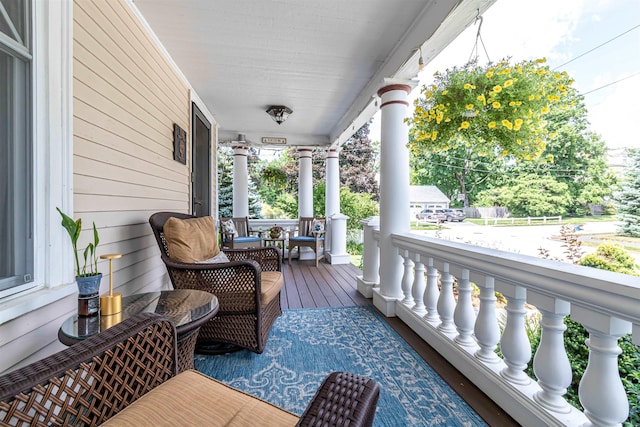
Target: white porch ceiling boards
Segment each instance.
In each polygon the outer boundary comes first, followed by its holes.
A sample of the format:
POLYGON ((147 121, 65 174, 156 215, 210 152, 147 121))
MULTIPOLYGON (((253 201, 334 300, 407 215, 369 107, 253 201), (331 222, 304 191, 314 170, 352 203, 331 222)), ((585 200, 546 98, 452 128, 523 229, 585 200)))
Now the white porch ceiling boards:
POLYGON ((288 146, 341 144, 376 112, 375 95, 386 79, 412 79, 418 74, 418 49, 421 45, 425 64, 437 54, 467 26, 473 23, 478 11, 482 13, 496 0, 148 0, 132 0, 218 123, 220 141, 232 141, 242 132, 250 144, 259 144, 262 137, 286 137, 288 146), (264 112, 269 105, 286 105, 294 111, 288 120, 279 126, 264 112))

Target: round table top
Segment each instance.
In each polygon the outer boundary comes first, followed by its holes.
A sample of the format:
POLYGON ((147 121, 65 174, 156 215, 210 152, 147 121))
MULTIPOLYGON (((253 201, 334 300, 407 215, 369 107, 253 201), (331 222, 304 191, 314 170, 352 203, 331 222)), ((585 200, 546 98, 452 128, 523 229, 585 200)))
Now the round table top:
POLYGON ((216 296, 204 291, 184 289, 134 294, 122 298, 122 312, 107 316, 103 315, 86 317, 82 317, 75 314, 66 319, 60 328, 59 339, 65 344, 70 345, 97 333, 139 313, 148 312, 153 312, 164 315, 174 323, 178 335, 190 331, 212 317, 218 310, 218 300, 216 296))

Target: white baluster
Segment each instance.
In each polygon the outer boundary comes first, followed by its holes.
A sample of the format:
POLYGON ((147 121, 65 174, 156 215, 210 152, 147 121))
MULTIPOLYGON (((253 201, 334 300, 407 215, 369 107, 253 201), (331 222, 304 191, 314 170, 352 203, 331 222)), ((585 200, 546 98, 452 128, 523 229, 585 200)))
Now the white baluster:
POLYGON ((473 308, 471 296, 472 292, 472 287, 469 278, 469 270, 463 269, 458 278, 458 298, 454 313, 454 320, 458 334, 455 339, 457 343, 463 346, 475 346, 476 343, 472 336, 475 318, 475 313, 473 308))
POLYGON ((439 330, 446 334, 454 334, 456 331, 453 319, 453 314, 455 306, 455 301, 453 293, 453 277, 449 272, 449 263, 444 263, 443 271, 441 273, 441 291, 437 303, 437 307, 441 322, 438 326, 439 330))
POLYGON ((424 296, 424 302, 427 312, 425 319, 429 322, 435 324, 439 321, 439 318, 437 308, 437 303, 439 298, 438 279, 438 271, 433 265, 433 259, 428 259, 427 276, 427 287, 424 296))
POLYGON ((525 311, 524 307, 525 301, 526 289, 519 286, 514 286, 512 296, 505 296, 507 300, 507 320, 500 343, 504 361, 507 366, 501 371, 501 375, 514 383, 524 385, 530 384, 531 380, 524 371, 531 357, 531 346, 525 328, 525 311))
POLYGON ((412 291, 413 277, 413 261, 409 258, 409 254, 407 250, 399 250, 399 254, 404 260, 404 270, 402 280, 402 291, 404 295, 404 300, 403 298, 402 303, 410 307, 414 305, 414 302, 411 291, 412 291))
POLYGON ((415 265, 414 270, 414 281, 412 290, 412 294, 415 304, 412 310, 419 316, 424 316, 426 313, 424 302, 424 294, 426 286, 425 277, 425 269, 424 265, 421 261, 421 258, 419 254, 416 253, 414 263, 415 265))
POLYGON ((476 281, 480 289, 480 305, 478 315, 474 329, 474 333, 480 348, 475 354, 477 358, 486 363, 498 363, 500 359, 495 352, 495 350, 500 339, 500 331, 496 313, 495 304, 496 300, 494 286, 494 279, 491 277, 486 277, 484 285, 479 284, 482 282, 476 281))
POLYGON ((540 344, 534 358, 534 373, 538 379, 538 383, 542 390, 534 395, 534 399, 544 407, 552 411, 563 413, 570 413, 570 406, 563 397, 571 383, 572 376, 571 367, 564 345, 564 332, 566 327, 563 321, 564 315, 540 310, 542 315, 540 325, 542 330, 540 344))
POLYGON ((580 402, 584 408, 584 413, 594 426, 620 426, 623 421, 627 419, 629 412, 629 405, 625 390, 620 379, 618 367, 618 355, 622 352, 617 343, 619 335, 615 336, 606 334, 587 328, 589 332, 589 337, 586 342, 590 351, 588 364, 579 385, 579 396, 580 402))
POLYGON ((566 328, 563 320, 569 313, 570 306, 568 302, 533 291, 529 291, 527 300, 539 310, 542 316, 540 321, 541 333, 540 343, 534 357, 533 365, 535 374, 538 379, 538 384, 542 390, 535 394, 534 398, 540 405, 549 410, 560 413, 570 413, 571 407, 563 397, 571 383, 572 376, 571 367, 564 345, 564 332, 566 328))

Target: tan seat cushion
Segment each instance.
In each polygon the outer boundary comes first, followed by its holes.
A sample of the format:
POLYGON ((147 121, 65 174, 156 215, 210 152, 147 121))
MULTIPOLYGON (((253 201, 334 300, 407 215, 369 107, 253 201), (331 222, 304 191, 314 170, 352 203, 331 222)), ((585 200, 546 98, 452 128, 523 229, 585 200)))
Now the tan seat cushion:
POLYGON ((220 251, 218 245, 216 232, 213 217, 208 216, 204 217, 185 219, 184 220, 172 217, 167 220, 163 227, 163 231, 170 258, 176 261, 187 263, 194 263, 215 257, 220 251))
POLYGON ((298 420, 297 416, 271 404, 221 383, 196 371, 185 371, 157 387, 109 420, 103 426, 212 426, 254 427, 259 426, 294 426, 298 420))
POLYGON ((283 273, 276 271, 262 271, 261 274, 261 306, 264 307, 276 297, 278 296, 284 283, 283 273))

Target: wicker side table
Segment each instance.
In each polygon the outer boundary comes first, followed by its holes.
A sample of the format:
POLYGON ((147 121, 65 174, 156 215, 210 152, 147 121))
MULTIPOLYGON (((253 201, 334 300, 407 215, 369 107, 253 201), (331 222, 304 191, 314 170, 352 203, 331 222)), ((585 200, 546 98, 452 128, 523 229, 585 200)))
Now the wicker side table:
POLYGON ((178 371, 181 372, 185 370, 194 368, 193 357, 198 333, 202 325, 217 314, 219 306, 216 296, 205 291, 182 289, 177 289, 168 291, 144 293, 130 295, 122 299, 122 313, 106 316, 80 317, 76 315, 71 316, 64 321, 58 332, 58 338, 64 345, 73 345, 118 323, 137 314, 145 312, 153 312, 164 315, 172 321, 176 327, 178 347, 178 371))

